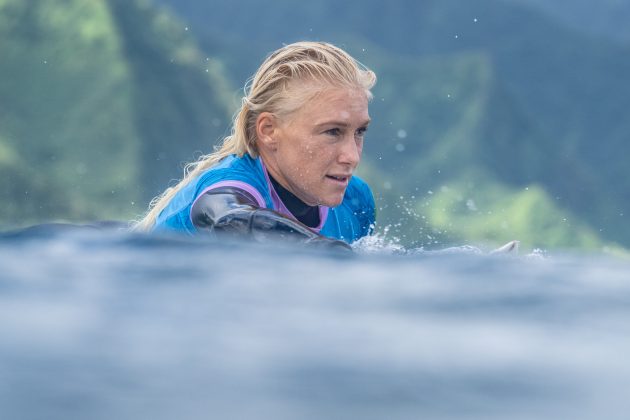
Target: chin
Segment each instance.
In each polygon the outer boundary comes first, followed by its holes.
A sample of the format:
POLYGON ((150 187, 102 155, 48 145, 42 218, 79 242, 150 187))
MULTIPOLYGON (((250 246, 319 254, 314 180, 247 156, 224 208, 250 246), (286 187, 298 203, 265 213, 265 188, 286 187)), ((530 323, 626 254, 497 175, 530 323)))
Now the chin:
POLYGON ((340 205, 342 203, 343 199, 343 195, 342 195, 338 197, 327 197, 320 200, 320 204, 327 207, 336 207, 340 205))

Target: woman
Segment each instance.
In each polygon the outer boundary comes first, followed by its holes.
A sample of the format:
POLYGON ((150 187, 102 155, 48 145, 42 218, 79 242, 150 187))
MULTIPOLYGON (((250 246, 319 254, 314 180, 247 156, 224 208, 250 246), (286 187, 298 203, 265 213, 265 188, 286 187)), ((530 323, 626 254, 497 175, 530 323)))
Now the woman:
POLYGON ((184 179, 155 199, 149 212, 135 228, 143 231, 220 232, 228 232, 252 235, 257 238, 279 235, 283 238, 306 242, 345 246, 371 232, 375 216, 374 200, 369 187, 352 173, 360 162, 364 138, 369 123, 368 104, 376 76, 342 50, 330 44, 315 42, 298 42, 277 50, 265 60, 254 76, 235 118, 231 135, 225 138, 221 147, 188 167, 184 179))

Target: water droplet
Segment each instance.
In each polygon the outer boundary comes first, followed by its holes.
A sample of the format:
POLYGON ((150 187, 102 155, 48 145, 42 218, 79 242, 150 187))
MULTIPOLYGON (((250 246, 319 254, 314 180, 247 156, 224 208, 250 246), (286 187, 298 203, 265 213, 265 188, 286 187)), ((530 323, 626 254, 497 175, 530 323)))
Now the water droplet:
POLYGON ((397 132, 397 137, 402 139, 407 137, 407 133, 406 130, 402 129, 399 129, 397 132))
POLYGON ((405 145, 401 143, 397 143, 395 147, 396 151, 401 152, 403 152, 405 149, 405 145))

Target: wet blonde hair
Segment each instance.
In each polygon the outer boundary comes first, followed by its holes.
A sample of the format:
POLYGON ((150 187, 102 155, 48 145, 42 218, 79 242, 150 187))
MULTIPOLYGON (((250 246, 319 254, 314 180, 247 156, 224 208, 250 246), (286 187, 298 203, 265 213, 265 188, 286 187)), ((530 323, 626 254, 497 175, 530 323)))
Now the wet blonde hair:
POLYGON ((246 152, 253 158, 258 158, 256 123, 258 116, 263 112, 269 112, 281 118, 291 114, 297 110, 312 96, 326 87, 343 87, 363 89, 368 97, 371 98, 370 90, 376 82, 375 74, 338 47, 328 43, 318 42, 297 42, 283 47, 270 54, 262 64, 254 76, 245 86, 245 95, 242 99, 240 108, 235 115, 231 133, 214 152, 200 157, 196 162, 186 165, 184 178, 176 185, 168 189, 151 201, 148 213, 134 226, 134 230, 147 231, 152 229, 158 216, 176 194, 192 180, 227 156, 235 154, 241 158, 246 152))

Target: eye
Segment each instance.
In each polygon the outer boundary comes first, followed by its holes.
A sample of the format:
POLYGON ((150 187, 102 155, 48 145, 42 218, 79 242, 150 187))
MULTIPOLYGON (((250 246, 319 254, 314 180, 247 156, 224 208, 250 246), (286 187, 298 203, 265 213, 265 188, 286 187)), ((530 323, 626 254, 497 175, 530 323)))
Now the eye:
POLYGON ((340 136, 342 134, 340 129, 338 128, 331 128, 333 129, 326 130, 324 133, 331 136, 336 137, 340 136))
POLYGON ((368 130, 368 128, 366 127, 362 127, 358 129, 355 134, 356 137, 360 137, 363 138, 368 130))

